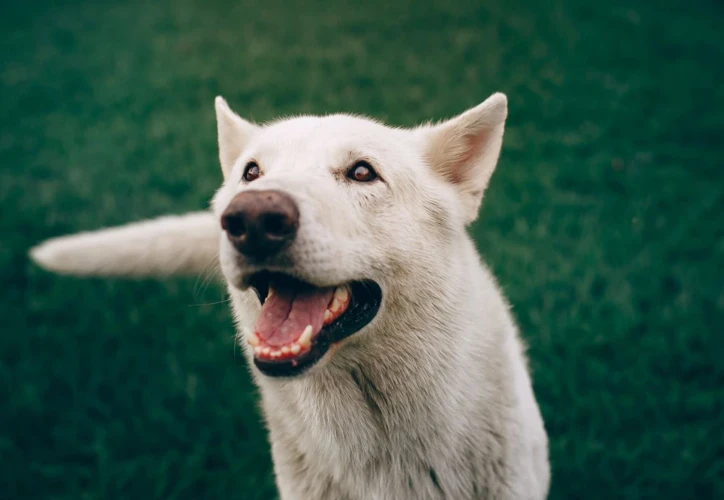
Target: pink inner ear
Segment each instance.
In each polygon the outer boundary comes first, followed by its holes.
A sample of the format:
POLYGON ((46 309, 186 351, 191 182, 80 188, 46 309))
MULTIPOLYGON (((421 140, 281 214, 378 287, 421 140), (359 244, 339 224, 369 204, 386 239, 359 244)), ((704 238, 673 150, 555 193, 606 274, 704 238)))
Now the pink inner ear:
POLYGON ((479 156, 484 144, 487 142, 490 130, 482 130, 475 134, 468 134, 458 139, 463 143, 456 158, 452 158, 449 164, 447 175, 451 182, 458 184, 465 182, 470 174, 470 170, 473 166, 475 161, 479 156))

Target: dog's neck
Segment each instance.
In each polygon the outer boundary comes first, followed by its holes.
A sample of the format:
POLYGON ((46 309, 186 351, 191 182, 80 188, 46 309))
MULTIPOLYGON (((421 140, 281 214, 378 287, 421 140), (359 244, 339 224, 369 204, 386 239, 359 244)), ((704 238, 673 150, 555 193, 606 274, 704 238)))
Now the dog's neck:
MULTIPOLYGON (((435 447, 464 432, 456 426, 464 426, 466 414, 473 403, 464 389, 470 385, 473 353, 474 336, 484 320, 485 311, 479 304, 485 295, 484 291, 471 289, 471 275, 484 271, 472 245, 463 245, 466 258, 454 260, 462 264, 456 269, 445 269, 439 280, 431 279, 428 271, 428 286, 401 281, 398 289, 389 294, 384 311, 368 330, 351 337, 333 354, 330 361, 295 379, 272 379, 254 372, 255 381, 261 389, 266 418, 272 433, 303 443, 294 445, 315 449, 317 453, 329 453, 329 460, 364 460, 358 450, 376 450, 370 443, 396 443, 397 447, 417 446, 423 442, 435 447), (445 428, 446 436, 439 434, 445 428)), ((252 298, 242 303, 238 298, 233 303, 240 319, 252 298)), ((494 387, 500 381, 487 381, 477 377, 476 381, 494 387)))

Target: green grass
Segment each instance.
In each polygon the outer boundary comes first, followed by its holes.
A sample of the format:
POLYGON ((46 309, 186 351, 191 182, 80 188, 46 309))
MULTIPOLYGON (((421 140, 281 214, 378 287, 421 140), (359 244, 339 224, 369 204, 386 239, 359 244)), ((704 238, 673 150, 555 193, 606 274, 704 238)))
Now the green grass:
POLYGON ((258 121, 296 113, 346 111, 368 114, 402 126, 456 114, 499 90, 509 95, 510 114, 502 157, 474 231, 481 250, 505 289, 529 346, 535 388, 550 436, 553 473, 551 498, 724 498, 724 59, 722 3, 711 1, 612 2, 554 1, 463 2, 425 6, 418 2, 204 2, 197 0, 109 3, 75 0, 60 6, 47 1, 4 4, 0 18, 0 281, 0 499, 227 498, 266 499, 275 496, 268 446, 245 362, 234 348, 232 323, 221 286, 191 279, 129 281, 67 278, 43 272, 28 262, 26 250, 42 238, 204 207, 221 179, 216 154, 213 96, 221 93, 240 114, 258 121))

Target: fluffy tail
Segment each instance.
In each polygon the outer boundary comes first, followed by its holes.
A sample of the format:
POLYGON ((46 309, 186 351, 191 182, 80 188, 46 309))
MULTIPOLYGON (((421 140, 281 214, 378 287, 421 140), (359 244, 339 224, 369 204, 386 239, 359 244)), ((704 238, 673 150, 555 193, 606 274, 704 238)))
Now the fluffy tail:
POLYGON ((177 216, 166 216, 109 228, 50 239, 29 250, 32 260, 45 269, 62 274, 81 276, 145 277, 161 277, 175 275, 197 275, 208 272, 217 267, 220 226, 210 212, 193 212, 177 216))

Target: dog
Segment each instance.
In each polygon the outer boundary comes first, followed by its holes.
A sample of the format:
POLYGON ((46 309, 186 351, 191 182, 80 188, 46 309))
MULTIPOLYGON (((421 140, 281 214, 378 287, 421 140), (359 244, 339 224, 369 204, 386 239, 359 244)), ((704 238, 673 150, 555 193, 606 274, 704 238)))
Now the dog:
POLYGON ((498 93, 453 118, 410 128, 393 127, 364 116, 341 114, 290 117, 264 124, 251 123, 233 112, 222 97, 216 97, 218 148, 223 180, 207 211, 167 217, 52 239, 32 249, 31 257, 44 268, 66 274, 108 276, 158 276, 203 272, 211 262, 217 261, 229 294, 238 336, 261 397, 261 405, 270 440, 277 489, 282 500, 335 499, 542 499, 548 496, 550 480, 547 433, 532 388, 524 347, 506 300, 467 232, 467 226, 477 218, 483 196, 499 159, 507 114, 507 96, 498 93))

